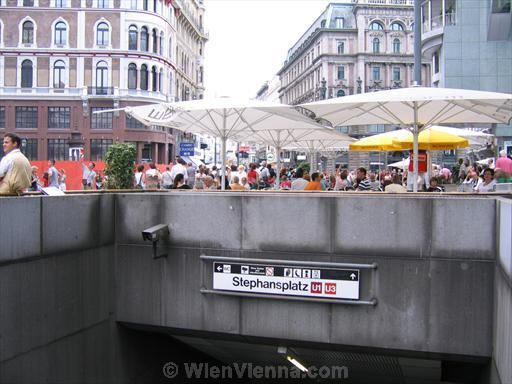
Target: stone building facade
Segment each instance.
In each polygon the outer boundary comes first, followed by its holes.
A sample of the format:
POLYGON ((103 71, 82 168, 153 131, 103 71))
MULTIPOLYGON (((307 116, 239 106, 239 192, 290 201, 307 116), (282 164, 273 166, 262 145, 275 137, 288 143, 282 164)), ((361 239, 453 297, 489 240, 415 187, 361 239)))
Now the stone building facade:
MULTIPOLYGON (((458 88, 507 93, 512 93, 512 9, 510 0, 424 0, 422 4, 422 55, 431 62, 431 71, 430 82, 424 83, 435 87, 458 88)), ((499 124, 494 126, 476 125, 475 129, 489 128, 489 132, 496 134, 496 152, 505 147, 512 156, 512 125, 499 124)), ((457 153, 446 151, 441 161, 455 163, 457 157, 466 157, 466 150, 461 150, 457 153)), ((482 156, 493 155, 487 152, 482 156)))
POLYGON ((51 159, 62 160, 75 159, 78 149, 84 149, 86 159, 101 160, 110 144, 116 141, 132 142, 137 146, 139 160, 152 160, 158 162, 167 162, 175 155, 176 133, 164 127, 145 127, 116 109, 150 103, 201 98, 203 94, 203 67, 204 46, 208 37, 202 26, 205 9, 201 0, 0 0, 0 133, 15 132, 22 138, 22 149, 30 159, 51 159), (93 113, 104 109, 115 110, 100 114, 93 113))
MULTIPOLYGON (((412 0, 355 0, 347 2, 331 3, 293 46, 289 51, 286 60, 278 73, 281 80, 280 97, 281 103, 298 104, 323 99, 408 86, 413 85, 413 35, 414 12, 412 0)), ((351 167, 362 166, 370 167, 373 163, 384 162, 381 153, 346 153, 337 161, 351 167)), ((356 139, 395 128, 384 126, 338 127, 356 139)), ((422 73, 423 79, 430 82, 430 73, 428 61, 423 64, 422 73)), ((390 154, 390 161, 397 157, 401 157, 401 153, 390 154)))

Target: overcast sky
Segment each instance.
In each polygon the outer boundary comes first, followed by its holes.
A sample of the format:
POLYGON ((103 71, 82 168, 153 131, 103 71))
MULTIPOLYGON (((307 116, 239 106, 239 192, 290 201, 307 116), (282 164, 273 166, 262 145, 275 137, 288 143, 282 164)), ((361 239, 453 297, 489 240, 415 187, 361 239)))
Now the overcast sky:
POLYGON ((210 38, 206 45, 205 58, 205 75, 206 97, 228 96, 254 98, 260 87, 274 76, 283 64, 288 50, 317 18, 330 2, 326 0, 205 0, 205 26, 210 38))

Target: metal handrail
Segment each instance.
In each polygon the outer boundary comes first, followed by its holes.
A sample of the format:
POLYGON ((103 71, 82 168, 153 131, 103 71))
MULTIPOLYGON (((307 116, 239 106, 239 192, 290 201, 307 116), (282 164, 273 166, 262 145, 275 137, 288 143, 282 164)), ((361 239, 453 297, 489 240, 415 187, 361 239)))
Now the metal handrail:
POLYGON ((369 269, 377 269, 378 265, 377 263, 368 264, 348 263, 323 262, 309 261, 288 260, 276 259, 265 259, 243 258, 239 258, 219 256, 214 256, 200 255, 200 258, 204 260, 225 261, 232 262, 255 263, 275 264, 284 265, 293 265, 314 266, 323 267, 346 268, 369 269))

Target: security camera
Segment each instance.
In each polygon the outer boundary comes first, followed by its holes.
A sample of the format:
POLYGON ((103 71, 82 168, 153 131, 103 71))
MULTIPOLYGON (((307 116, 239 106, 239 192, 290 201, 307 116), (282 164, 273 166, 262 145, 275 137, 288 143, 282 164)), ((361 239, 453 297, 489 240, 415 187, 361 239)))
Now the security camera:
POLYGON ((142 236, 144 241, 149 241, 156 242, 162 237, 169 234, 169 229, 167 224, 160 224, 146 229, 142 231, 142 236))
POLYGON ((144 241, 151 241, 153 250, 153 260, 162 257, 166 257, 167 254, 158 255, 157 251, 157 247, 158 241, 162 238, 169 236, 169 229, 167 224, 160 224, 146 229, 142 231, 142 236, 144 241))

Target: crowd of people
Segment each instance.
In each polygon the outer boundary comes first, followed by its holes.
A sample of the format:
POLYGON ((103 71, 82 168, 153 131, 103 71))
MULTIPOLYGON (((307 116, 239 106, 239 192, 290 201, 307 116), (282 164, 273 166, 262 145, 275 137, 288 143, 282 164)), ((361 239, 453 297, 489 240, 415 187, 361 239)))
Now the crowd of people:
MULTIPOLYGON (((412 190, 411 173, 397 168, 387 169, 377 172, 369 172, 363 167, 350 170, 336 166, 334 173, 322 172, 311 172, 303 167, 277 169, 275 163, 271 164, 264 161, 260 164, 234 165, 225 168, 225 189, 242 191, 271 189, 276 190, 341 191, 406 192, 412 190)), ((487 164, 470 163, 468 159, 460 159, 457 165, 450 170, 433 166, 431 178, 426 173, 418 175, 418 191, 442 192, 446 183, 458 184, 457 190, 465 192, 491 192, 496 190, 497 183, 512 182, 512 159, 502 150, 496 162, 490 160, 487 164)), ((54 160, 48 161, 48 168, 40 180, 37 167, 32 166, 19 149, 21 141, 17 135, 9 133, 4 136, 3 145, 5 155, 0 162, 0 194, 19 194, 27 190, 37 191, 47 187, 54 187, 65 191, 67 175, 64 169, 58 169, 54 160)), ((134 171, 133 188, 146 190, 173 189, 221 190, 222 170, 215 166, 209 167, 204 165, 196 166, 178 157, 175 162, 165 167, 165 171, 160 172, 155 163, 149 163, 149 168, 139 164, 134 171)), ((106 178, 100 171, 96 171, 94 162, 82 162, 82 189, 104 189, 106 178)))
MULTIPOLYGON (((252 163, 246 165, 231 165, 225 169, 225 189, 241 191, 256 190, 271 190, 342 191, 406 192, 412 190, 411 173, 397 168, 383 170, 376 172, 369 172, 363 167, 353 170, 337 167, 332 175, 325 171, 311 172, 301 167, 280 169, 278 178, 276 165, 264 161, 260 164, 252 163)), ((505 156, 505 160, 499 161, 501 168, 495 170, 494 162, 483 165, 469 164, 469 160, 460 160, 458 166, 451 170, 434 166, 431 177, 420 173, 418 177, 418 191, 441 192, 445 191, 445 184, 458 183, 458 191, 489 192, 494 191, 498 179, 507 181, 512 174, 511 160, 505 156)), ((160 173, 154 164, 150 163, 146 172, 143 165, 138 166, 134 178, 134 188, 143 189, 175 189, 220 190, 222 181, 222 171, 215 166, 209 167, 202 165, 198 167, 177 157, 175 164, 169 164, 164 172, 160 173)))

